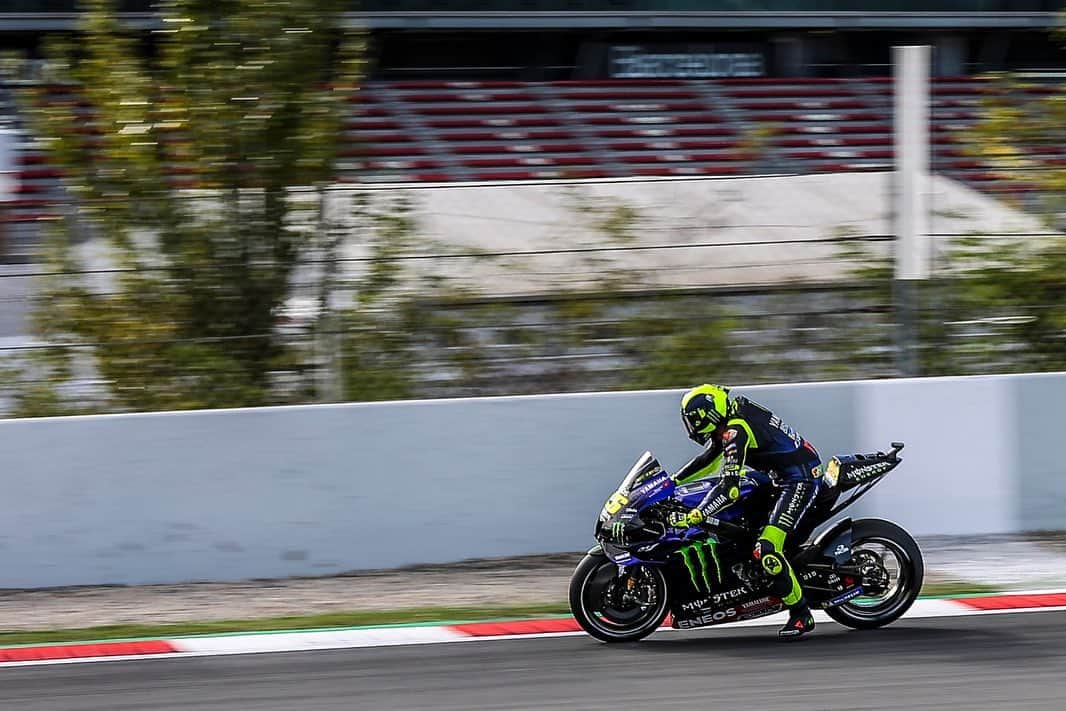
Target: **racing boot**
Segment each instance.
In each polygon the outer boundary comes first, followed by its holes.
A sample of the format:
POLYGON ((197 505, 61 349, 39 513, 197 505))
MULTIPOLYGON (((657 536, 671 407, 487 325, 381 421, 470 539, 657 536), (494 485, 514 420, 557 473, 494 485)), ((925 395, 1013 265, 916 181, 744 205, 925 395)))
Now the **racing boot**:
POLYGON ((803 598, 800 602, 790 608, 790 616, 788 621, 784 627, 778 633, 782 639, 792 639, 797 638, 812 631, 815 627, 815 621, 808 604, 803 598))

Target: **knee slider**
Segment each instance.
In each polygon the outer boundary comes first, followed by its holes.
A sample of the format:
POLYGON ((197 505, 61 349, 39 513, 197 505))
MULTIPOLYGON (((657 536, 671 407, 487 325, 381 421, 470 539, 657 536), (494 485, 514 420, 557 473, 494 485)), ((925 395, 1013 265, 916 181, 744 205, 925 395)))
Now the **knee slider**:
POLYGON ((773 576, 779 576, 786 570, 784 562, 780 554, 773 552, 768 552, 760 558, 761 563, 765 571, 773 576))

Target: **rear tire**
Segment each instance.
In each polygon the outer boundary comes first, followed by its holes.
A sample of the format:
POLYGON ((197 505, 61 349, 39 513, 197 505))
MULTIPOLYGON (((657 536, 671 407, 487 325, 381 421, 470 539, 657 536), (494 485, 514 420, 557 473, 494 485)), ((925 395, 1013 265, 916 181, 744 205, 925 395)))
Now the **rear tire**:
POLYGON ((830 618, 841 624, 854 629, 873 629, 887 625, 896 620, 909 609, 920 592, 924 581, 924 563, 919 546, 908 532, 896 524, 880 519, 861 519, 853 522, 852 537, 852 554, 862 551, 865 545, 871 549, 881 548, 891 553, 893 557, 898 559, 898 583, 894 582, 895 591, 881 598, 874 598, 872 603, 866 598, 861 597, 824 611, 830 618))
POLYGON ((579 564, 572 575, 569 588, 569 604, 574 617, 585 631, 595 638, 608 643, 637 641, 656 631, 668 614, 668 590, 665 578, 659 567, 643 567, 642 573, 650 577, 647 582, 652 592, 652 603, 645 606, 613 607, 606 599, 618 570, 616 564, 603 555, 587 554, 579 564))

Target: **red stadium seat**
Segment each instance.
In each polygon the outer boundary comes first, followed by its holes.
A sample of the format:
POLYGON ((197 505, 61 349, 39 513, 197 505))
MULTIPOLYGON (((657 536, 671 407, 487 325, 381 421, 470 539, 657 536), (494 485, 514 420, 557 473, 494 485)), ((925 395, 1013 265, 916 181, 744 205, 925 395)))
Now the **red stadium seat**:
POLYGON ((651 126, 644 128, 631 128, 601 129, 596 131, 596 135, 607 138, 643 138, 654 139, 671 137, 720 136, 737 136, 737 131, 724 126, 681 126, 667 125, 665 126, 651 126))
POLYGON ((374 170, 406 170, 432 168, 437 168, 441 165, 435 160, 420 159, 418 160, 378 160, 368 161, 364 167, 374 170))
POLYGON ((342 150, 341 154, 345 156, 368 156, 372 157, 391 156, 403 156, 424 155, 428 150, 416 144, 410 144, 396 145, 378 146, 363 145, 356 147, 342 150))
POLYGON ((11 212, 3 208, 11 206, 9 202, 0 203, 0 222, 9 223, 30 223, 44 221, 56 220, 60 218, 60 215, 54 213, 40 212, 11 212))
POLYGON ((388 143, 403 143, 412 141, 412 136, 406 133, 377 133, 369 134, 363 130, 356 138, 377 144, 388 143))
MULTIPOLYGON (((493 114, 536 114, 545 112, 544 108, 535 104, 521 103, 523 104, 509 104, 505 105, 493 104, 479 108, 479 113, 486 115, 493 114)), ((418 113, 429 116, 470 115, 471 107, 464 105, 435 106, 415 107, 413 109, 418 113)))
POLYGON ((495 158, 483 158, 463 159, 462 165, 475 168, 498 168, 532 166, 594 165, 598 164, 598 159, 590 156, 558 156, 542 157, 533 156, 522 158, 507 157, 495 158))
POLYGON ((676 101, 697 99, 697 95, 691 91, 680 89, 661 90, 663 89, 648 90, 625 88, 611 88, 614 90, 604 90, 595 92, 589 91, 566 91, 560 92, 559 97, 568 101, 620 100, 625 101, 676 101))
POLYGON ((415 177, 419 182, 449 182, 452 178, 451 174, 440 172, 427 172, 423 173, 417 173, 415 177))
POLYGON ((353 119, 348 119, 345 124, 345 129, 358 131, 365 130, 369 131, 374 130, 397 130, 402 127, 400 122, 395 120, 363 120, 355 118, 353 119))
POLYGON ((583 113, 597 113, 666 112, 701 112, 706 110, 706 106, 699 102, 646 102, 637 97, 633 97, 628 101, 621 103, 617 102, 605 103, 587 103, 575 104, 569 107, 572 111, 583 113))
POLYGON ((562 80, 551 82, 553 87, 603 87, 607 88, 651 86, 659 87, 666 86, 683 86, 685 82, 679 79, 658 79, 650 78, 648 79, 607 79, 585 80, 562 80))
POLYGON ((622 141, 605 144, 612 150, 619 151, 661 151, 721 149, 734 149, 739 145, 739 141, 719 140, 679 140, 661 139, 659 140, 635 141, 622 141))
POLYGON ((622 124, 651 126, 651 125, 674 124, 715 123, 719 122, 719 117, 711 113, 697 114, 693 113, 683 114, 658 113, 654 115, 631 115, 625 116, 611 115, 607 116, 599 115, 588 117, 582 120, 587 124, 598 125, 618 125, 622 124))
POLYGON ((455 142, 485 142, 507 140, 522 140, 526 141, 572 139, 574 134, 565 129, 543 130, 502 129, 493 131, 486 130, 476 131, 453 131, 437 134, 441 141, 450 143, 455 142))
POLYGON ((853 96, 853 91, 848 88, 833 86, 802 87, 798 86, 780 86, 752 89, 727 89, 728 93, 737 98, 774 98, 797 97, 816 98, 836 96, 853 96))
POLYGON ((846 100, 811 100, 789 101, 749 101, 737 102, 738 106, 744 110, 755 111, 785 110, 794 111, 805 111, 813 109, 823 110, 860 109, 870 108, 869 102, 856 99, 846 100))
MULTIPOLYGON (((893 162, 892 76, 863 78, 785 78, 763 77, 704 80, 670 79, 601 79, 534 82, 482 80, 371 81, 351 99, 341 139, 345 167, 338 167, 338 179, 349 183, 363 179, 385 181, 519 180, 616 175, 734 175, 766 170, 777 159, 785 171, 882 171, 893 162), (744 148, 748 129, 760 129, 768 147, 756 165, 744 148)), ((998 83, 973 76, 933 78, 931 139, 935 169, 989 190, 1009 192, 1017 185, 968 152, 961 133, 974 122, 982 97, 1003 90, 998 83)), ((6 212, 43 220, 52 204, 47 198, 63 174, 40 154, 26 151, 19 155, 17 198, 6 212)), ((89 105, 72 86, 55 86, 41 101, 78 110, 86 118, 79 129, 90 145, 103 141, 89 105)), ((1066 165, 1066 150, 1049 146, 1029 155, 1035 167, 1066 165)), ((198 177, 191 165, 167 165, 169 184, 193 185, 198 177)), ((1057 89, 1049 83, 1015 88, 1009 99, 1037 98, 1057 89)), ((162 139, 171 145, 188 139, 170 134, 162 139)))
POLYGON ((47 179, 60 178, 66 174, 62 169, 54 168, 35 168, 33 169, 21 169, 16 174, 19 180, 26 180, 47 179))
POLYGON ((451 102, 474 103, 499 102, 526 102, 535 100, 534 96, 527 92, 489 92, 473 90, 463 90, 465 91, 414 93, 408 94, 403 97, 404 101, 420 103, 446 103, 451 102))
POLYGON ((790 157, 800 159, 818 160, 827 159, 831 160, 868 158, 875 159, 893 159, 895 150, 858 150, 840 149, 838 150, 789 150, 784 152, 790 157))
POLYGON ((516 127, 520 128, 557 126, 560 122, 553 116, 542 115, 544 116, 489 117, 485 116, 461 118, 433 119, 425 122, 427 126, 434 128, 507 128, 516 127))
POLYGON ((743 86, 748 85, 757 86, 772 85, 776 84, 788 86, 802 85, 834 86, 852 81, 847 79, 814 77, 791 77, 787 78, 767 77, 746 77, 742 78, 733 78, 717 79, 716 83, 726 87, 733 86, 743 86))
POLYGON ((747 160, 748 156, 740 153, 706 154, 678 152, 667 152, 657 154, 625 155, 618 158, 623 163, 674 163, 697 162, 731 162, 747 160))
POLYGON ((474 176, 476 180, 488 182, 515 180, 534 180, 550 178, 560 178, 581 179, 606 177, 610 174, 605 169, 574 169, 560 168, 556 169, 535 171, 529 170, 487 171, 478 171, 474 176))
POLYGON ((578 143, 545 143, 541 144, 525 143, 516 143, 500 144, 458 144, 450 147, 451 152, 463 155, 491 153, 554 153, 581 152, 585 150, 585 145, 578 143))

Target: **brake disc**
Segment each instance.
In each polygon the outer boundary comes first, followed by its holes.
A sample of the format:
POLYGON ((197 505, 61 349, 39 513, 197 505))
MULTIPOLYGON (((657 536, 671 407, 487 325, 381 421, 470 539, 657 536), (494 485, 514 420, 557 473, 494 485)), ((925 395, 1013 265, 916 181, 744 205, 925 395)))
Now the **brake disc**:
POLYGON ((870 551, 861 550, 854 553, 854 560, 860 572, 860 579, 864 591, 871 594, 879 594, 887 588, 890 582, 889 575, 880 556, 870 551))

